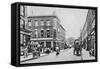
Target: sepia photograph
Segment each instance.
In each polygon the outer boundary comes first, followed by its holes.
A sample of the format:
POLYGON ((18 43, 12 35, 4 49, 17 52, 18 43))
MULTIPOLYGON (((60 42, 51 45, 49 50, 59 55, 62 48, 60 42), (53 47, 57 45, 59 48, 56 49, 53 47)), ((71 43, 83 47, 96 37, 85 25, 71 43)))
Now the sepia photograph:
POLYGON ((54 7, 38 6, 24 5, 20 5, 20 57, 20 64, 38 63, 52 62, 73 61, 93 60, 96 60, 96 29, 95 31, 96 23, 96 10, 94 9, 88 9, 72 8, 54 7))

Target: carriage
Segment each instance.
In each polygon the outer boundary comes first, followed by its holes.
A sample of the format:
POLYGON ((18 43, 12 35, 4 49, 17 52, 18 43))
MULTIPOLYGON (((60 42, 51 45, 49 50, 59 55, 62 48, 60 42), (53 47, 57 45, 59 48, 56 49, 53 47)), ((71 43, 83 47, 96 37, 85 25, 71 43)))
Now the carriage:
POLYGON ((80 56, 81 54, 82 49, 81 44, 79 39, 78 39, 74 41, 74 55, 80 56))

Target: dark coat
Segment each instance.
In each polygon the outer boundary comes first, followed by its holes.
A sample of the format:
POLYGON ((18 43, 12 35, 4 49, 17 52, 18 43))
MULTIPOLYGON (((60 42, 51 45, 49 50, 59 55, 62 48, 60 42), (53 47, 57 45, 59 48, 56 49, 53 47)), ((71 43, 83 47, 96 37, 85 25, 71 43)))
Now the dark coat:
POLYGON ((75 51, 76 50, 80 50, 80 46, 79 43, 75 43, 74 46, 75 51))

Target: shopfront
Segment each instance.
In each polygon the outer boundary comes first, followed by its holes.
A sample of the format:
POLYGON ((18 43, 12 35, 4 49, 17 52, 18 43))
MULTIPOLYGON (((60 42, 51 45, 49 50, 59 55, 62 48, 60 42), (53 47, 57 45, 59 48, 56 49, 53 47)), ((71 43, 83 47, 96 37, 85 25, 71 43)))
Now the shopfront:
POLYGON ((20 36, 20 45, 22 46, 26 46, 29 40, 30 40, 30 36, 29 33, 25 34, 27 33, 22 33, 21 31, 20 36))
POLYGON ((95 56, 95 28, 93 28, 91 32, 91 49, 90 49, 92 52, 92 54, 90 55, 95 56))

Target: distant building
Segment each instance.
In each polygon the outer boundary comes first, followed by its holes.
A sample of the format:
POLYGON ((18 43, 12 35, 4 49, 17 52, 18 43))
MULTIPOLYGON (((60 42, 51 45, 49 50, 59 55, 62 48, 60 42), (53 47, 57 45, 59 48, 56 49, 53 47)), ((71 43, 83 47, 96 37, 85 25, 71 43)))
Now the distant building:
POLYGON ((43 48, 47 47, 52 50, 55 50, 55 47, 58 46, 61 48, 63 47, 65 40, 65 30, 61 24, 60 25, 60 21, 57 16, 53 15, 50 15, 46 16, 31 16, 27 17, 27 24, 25 25, 26 29, 31 31, 30 37, 30 41, 31 40, 35 42, 38 42, 41 46, 42 44, 42 48, 43 48))

